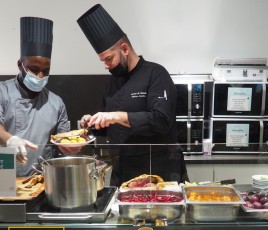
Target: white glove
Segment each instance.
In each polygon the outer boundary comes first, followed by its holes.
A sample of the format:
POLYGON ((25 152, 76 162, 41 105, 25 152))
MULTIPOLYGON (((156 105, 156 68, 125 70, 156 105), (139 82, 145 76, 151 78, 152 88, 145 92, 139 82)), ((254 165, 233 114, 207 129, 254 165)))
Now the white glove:
POLYGON ((6 144, 8 148, 9 147, 15 147, 16 149, 16 158, 17 162, 22 163, 26 163, 28 160, 27 156, 27 152, 26 147, 28 147, 32 149, 33 150, 37 150, 38 148, 38 146, 34 144, 29 141, 23 139, 16 136, 13 136, 8 139, 6 144))

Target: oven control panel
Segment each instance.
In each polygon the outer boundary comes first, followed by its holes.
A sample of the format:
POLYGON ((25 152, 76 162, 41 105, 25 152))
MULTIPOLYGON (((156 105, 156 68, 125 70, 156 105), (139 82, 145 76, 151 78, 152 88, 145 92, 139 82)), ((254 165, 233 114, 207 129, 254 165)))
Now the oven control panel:
POLYGON ((201 154, 202 152, 203 133, 203 129, 204 123, 202 119, 177 119, 176 121, 178 136, 178 142, 182 148, 184 154, 201 154))
POLYGON ((192 84, 192 102, 191 104, 192 110, 191 109, 192 114, 190 115, 195 116, 203 116, 203 110, 204 90, 204 84, 192 84))

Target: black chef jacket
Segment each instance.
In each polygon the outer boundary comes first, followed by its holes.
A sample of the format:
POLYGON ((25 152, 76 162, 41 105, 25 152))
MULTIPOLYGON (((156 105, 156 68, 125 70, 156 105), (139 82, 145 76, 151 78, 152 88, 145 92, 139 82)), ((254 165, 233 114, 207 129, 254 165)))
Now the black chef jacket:
POLYGON ((177 140, 176 123, 176 105, 177 95, 175 86, 169 74, 165 68, 158 64, 146 61, 141 56, 139 61, 135 68, 125 76, 117 78, 112 76, 108 80, 104 96, 103 105, 103 110, 107 112, 118 111, 124 111, 128 113, 128 117, 131 128, 125 127, 118 124, 110 125, 107 129, 107 135, 110 144, 132 144, 130 145, 121 145, 120 149, 119 172, 118 178, 120 177, 119 184, 141 174, 146 173, 156 174, 169 181, 174 180, 181 182, 186 170, 182 153, 175 145, 166 145, 169 144, 176 144, 177 140))

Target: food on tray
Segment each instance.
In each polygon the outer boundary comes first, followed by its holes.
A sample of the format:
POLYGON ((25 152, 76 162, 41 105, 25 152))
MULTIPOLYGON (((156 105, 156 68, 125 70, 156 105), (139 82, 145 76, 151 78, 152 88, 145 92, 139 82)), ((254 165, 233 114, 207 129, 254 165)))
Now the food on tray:
POLYGON ((128 181, 123 183, 120 188, 120 191, 139 190, 166 190, 177 191, 181 191, 181 187, 178 185, 177 181, 173 181, 165 182, 160 176, 156 175, 143 174, 139 176, 132 179, 128 181))
POLYGON ((153 175, 143 174, 128 181, 123 183, 121 187, 122 188, 137 188, 152 187, 156 187, 158 183, 163 183, 164 181, 161 177, 157 175, 153 175))
POLYGON ((51 140, 55 141, 57 143, 82 143, 86 142, 88 137, 87 136, 88 131, 85 129, 80 129, 78 130, 74 130, 67 132, 60 133, 55 135, 51 135, 51 140))
POLYGON ((213 192, 191 192, 187 194, 187 199, 190 201, 207 202, 235 202, 240 200, 239 197, 229 194, 224 194, 212 191, 213 192))
POLYGON ((37 184, 39 183, 43 183, 44 182, 44 178, 43 175, 34 175, 30 180, 29 182, 25 182, 28 184, 24 187, 27 188, 31 188, 37 184))
POLYGON ((191 183, 187 181, 185 181, 184 184, 184 186, 198 186, 198 183, 197 182, 193 182, 191 183))
POLYGON ((158 191, 143 191, 142 193, 138 192, 140 193, 122 193, 120 197, 119 198, 120 202, 132 202, 137 203, 150 202, 165 203, 176 202, 180 202, 183 200, 183 196, 181 192, 172 193, 168 194, 160 194, 156 192, 158 191))
POLYGON ((263 191, 264 190, 260 191, 251 190, 253 191, 249 191, 243 194, 242 193, 242 197, 246 203, 244 205, 245 207, 253 209, 268 209, 268 193, 263 191))

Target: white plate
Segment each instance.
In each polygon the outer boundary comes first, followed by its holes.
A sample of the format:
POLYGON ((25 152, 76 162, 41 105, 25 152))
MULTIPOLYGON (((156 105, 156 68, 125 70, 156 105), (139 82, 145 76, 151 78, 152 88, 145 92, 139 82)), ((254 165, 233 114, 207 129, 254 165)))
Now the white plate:
POLYGON ((73 143, 60 143, 53 141, 55 140, 50 140, 51 142, 52 143, 58 146, 67 147, 81 147, 86 145, 92 142, 97 138, 94 137, 89 137, 90 139, 85 142, 73 143))

